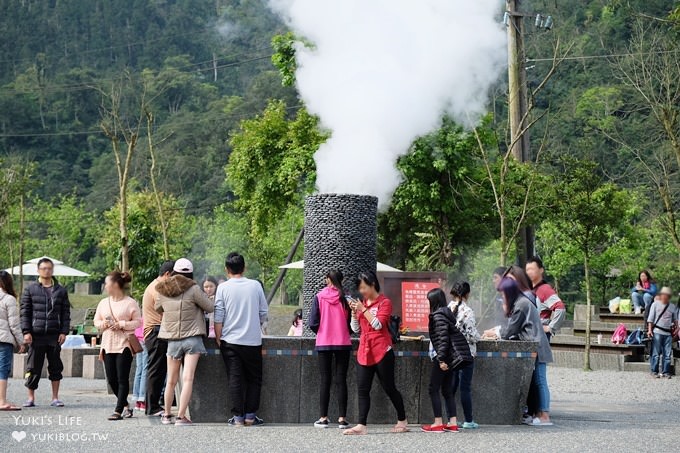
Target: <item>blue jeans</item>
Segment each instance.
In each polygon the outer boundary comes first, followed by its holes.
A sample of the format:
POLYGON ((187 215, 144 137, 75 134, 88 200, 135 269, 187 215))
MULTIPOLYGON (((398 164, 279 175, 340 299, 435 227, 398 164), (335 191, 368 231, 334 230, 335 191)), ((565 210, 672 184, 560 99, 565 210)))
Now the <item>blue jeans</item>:
POLYGON ((461 404, 464 412, 465 422, 473 422, 472 399, 471 387, 474 370, 474 362, 454 373, 453 392, 454 399, 456 391, 460 388, 461 398, 461 404))
POLYGON ((0 343, 0 380, 8 380, 11 374, 12 369, 14 349, 14 345, 9 343, 0 343))
POLYGON ((635 309, 647 310, 652 303, 654 298, 651 294, 646 292, 642 293, 635 291, 631 294, 631 298, 635 309))
POLYGON ((145 401, 146 391, 147 369, 148 354, 146 346, 142 341, 143 351, 136 355, 136 367, 133 388, 133 399, 140 401, 145 401))
POLYGON ((532 380, 536 390, 538 409, 539 412, 550 412, 550 393, 547 381, 547 364, 542 362, 537 361, 535 367, 532 380))
POLYGON ((651 372, 655 373, 659 372, 659 355, 663 358, 661 375, 662 374, 670 375, 670 368, 672 353, 672 335, 666 333, 665 335, 654 333, 653 340, 651 358, 651 372))

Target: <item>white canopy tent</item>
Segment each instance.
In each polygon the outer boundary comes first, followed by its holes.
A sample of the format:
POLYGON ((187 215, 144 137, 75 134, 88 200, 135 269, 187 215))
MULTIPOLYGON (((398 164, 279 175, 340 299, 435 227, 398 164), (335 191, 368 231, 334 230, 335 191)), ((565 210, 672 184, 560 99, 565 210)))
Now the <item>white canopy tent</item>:
POLYGON ((28 276, 38 276, 38 267, 37 265, 40 260, 44 258, 50 259, 54 264, 54 276, 73 277, 87 277, 91 275, 63 264, 63 262, 47 256, 43 256, 29 260, 21 266, 16 266, 12 268, 5 269, 5 271, 13 275, 19 275, 23 268, 23 275, 28 276))
MULTIPOLYGON (((278 267, 281 269, 304 269, 304 260, 299 260, 301 261, 297 261, 284 265, 278 267)), ((385 264, 378 262, 377 265, 377 272, 403 272, 403 271, 385 264)))

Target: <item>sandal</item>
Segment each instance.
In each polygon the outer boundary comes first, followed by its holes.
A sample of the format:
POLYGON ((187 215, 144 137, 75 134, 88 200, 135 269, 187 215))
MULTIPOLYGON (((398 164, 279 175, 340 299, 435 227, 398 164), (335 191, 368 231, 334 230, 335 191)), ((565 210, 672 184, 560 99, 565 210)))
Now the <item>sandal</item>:
POLYGON ((132 418, 133 416, 133 410, 128 407, 129 408, 124 409, 122 416, 124 418, 132 418))
POLYGON ((123 419, 122 415, 117 413, 114 413, 108 417, 108 420, 111 421, 116 421, 121 420, 123 419))
POLYGON ((409 426, 402 426, 396 425, 392 428, 391 432, 394 433, 406 433, 410 431, 408 427, 409 426))
POLYGON ((24 402, 22 406, 25 407, 36 407, 34 400, 26 400, 28 401, 24 402))
POLYGON ((9 405, 2 407, 0 407, 0 411, 17 411, 21 410, 21 407, 16 406, 12 404, 9 404, 9 405))
POLYGON ((355 427, 348 429, 347 429, 343 431, 343 435, 366 435, 367 433, 366 431, 356 426, 355 427))

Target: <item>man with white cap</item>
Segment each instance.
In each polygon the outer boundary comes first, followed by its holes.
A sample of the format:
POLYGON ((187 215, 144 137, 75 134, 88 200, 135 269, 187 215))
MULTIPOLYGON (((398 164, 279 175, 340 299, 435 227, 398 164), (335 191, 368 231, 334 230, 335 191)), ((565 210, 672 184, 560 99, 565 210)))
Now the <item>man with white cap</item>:
POLYGON ((659 293, 656 301, 651 305, 647 319, 648 327, 648 335, 653 338, 652 351, 650 359, 651 373, 652 377, 671 379, 670 370, 672 355, 672 333, 675 328, 678 321, 677 307, 669 302, 673 294, 669 287, 663 287, 659 293))

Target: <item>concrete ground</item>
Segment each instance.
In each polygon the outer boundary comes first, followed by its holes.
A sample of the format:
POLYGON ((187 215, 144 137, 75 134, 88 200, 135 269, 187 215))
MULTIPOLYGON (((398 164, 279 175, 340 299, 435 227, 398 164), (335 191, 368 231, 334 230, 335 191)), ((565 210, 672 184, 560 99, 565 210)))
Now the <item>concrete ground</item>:
MULTIPOLYGON (((373 451, 398 452, 491 451, 495 452, 540 451, 581 452, 637 451, 666 452, 675 450, 680 440, 680 379, 664 380, 652 379, 645 373, 627 373, 608 371, 585 373, 578 370, 550 367, 549 380, 551 386, 554 427, 500 426, 482 426, 480 430, 451 434, 424 434, 414 425, 410 434, 389 434, 389 426, 369 426, 370 434, 362 437, 343 437, 338 429, 317 430, 310 425, 268 425, 256 428, 232 428, 222 424, 204 424, 187 427, 163 426, 158 418, 151 418, 141 415, 122 421, 110 422, 105 419, 112 412, 114 399, 106 393, 103 381, 74 378, 65 379, 61 396, 67 406, 63 408, 48 408, 49 383, 43 380, 37 394, 38 407, 15 412, 0 412, 0 451, 83 452, 157 451, 256 451, 279 452, 322 451, 373 451)), ((26 397, 21 380, 9 380, 9 396, 14 403, 22 403, 26 397)))

